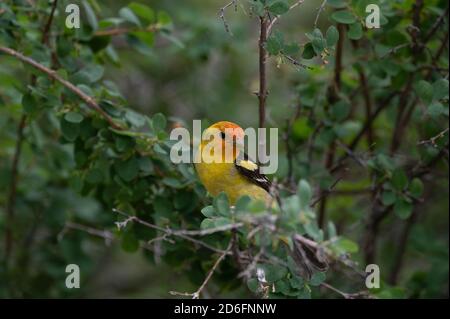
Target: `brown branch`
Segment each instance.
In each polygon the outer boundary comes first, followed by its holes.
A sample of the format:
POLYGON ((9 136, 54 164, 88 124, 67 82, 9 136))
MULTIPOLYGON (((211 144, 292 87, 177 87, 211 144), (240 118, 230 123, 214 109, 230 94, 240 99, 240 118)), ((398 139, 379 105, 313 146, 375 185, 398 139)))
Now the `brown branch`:
MULTIPOLYGON (((328 97, 328 107, 332 107, 332 106, 338 99, 338 93, 341 88, 342 59, 343 51, 344 38, 345 26, 342 24, 338 24, 337 27, 339 34, 339 39, 336 48, 336 52, 334 72, 334 78, 332 86, 329 88, 328 97)), ((332 167, 335 159, 336 145, 334 140, 329 147, 325 157, 325 167, 329 172, 332 167)), ((320 202, 319 210, 318 215, 318 225, 321 229, 325 223, 326 217, 326 213, 327 199, 325 196, 320 202)), ((318 197, 322 197, 321 195, 318 197)))
POLYGON ((397 283, 398 277, 400 272, 403 265, 403 260, 406 250, 410 233, 413 226, 417 220, 418 213, 416 209, 406 222, 406 223, 398 241, 396 246, 398 246, 391 272, 389 276, 389 281, 388 279, 389 284, 394 285, 397 283))
POLYGON ((259 90, 258 94, 259 106, 259 127, 262 128, 265 126, 265 116, 266 100, 268 92, 267 91, 266 66, 267 54, 265 46, 267 39, 267 31, 268 21, 266 16, 262 16, 264 17, 260 17, 260 33, 258 45, 259 49, 259 90))
POLYGON ((91 108, 101 115, 114 129, 120 130, 124 129, 120 125, 116 124, 112 118, 97 104, 93 98, 86 94, 76 86, 59 76, 57 72, 37 62, 31 58, 25 56, 19 52, 7 47, 0 47, 0 51, 17 59, 27 64, 32 66, 38 70, 44 73, 52 79, 57 81, 60 83, 76 95, 82 100, 91 108))
POLYGON ((54 0, 52 4, 51 12, 43 31, 41 41, 43 44, 47 44, 48 45, 49 38, 49 34, 51 26, 53 21, 54 13, 55 13, 58 1, 59 0, 54 0))
POLYGON ((23 132, 26 122, 26 115, 22 115, 17 131, 17 140, 12 164, 10 189, 6 205, 6 218, 5 241, 5 261, 8 262, 13 246, 13 234, 14 212, 16 199, 18 178, 18 165, 21 153, 21 148, 24 136, 23 132))
POLYGON ((342 177, 340 177, 334 181, 332 185, 327 189, 320 192, 320 194, 317 199, 313 200, 313 201, 310 205, 310 207, 313 207, 323 200, 330 194, 331 194, 333 190, 336 186, 342 179, 342 177))
MULTIPOLYGON (((398 106, 398 110, 395 122, 394 131, 392 137, 390 148, 390 155, 394 154, 400 145, 400 141, 403 131, 405 123, 403 116, 408 104, 410 93, 412 89, 413 85, 414 77, 412 73, 409 77, 400 97, 398 106)), ((421 12, 423 8, 423 0, 417 0, 413 5, 413 23, 412 27, 410 31, 410 35, 412 39, 413 44, 412 49, 412 58, 413 64, 415 64, 423 48, 419 46, 420 40, 420 34, 419 34, 421 25, 420 16, 421 12)))
POLYGON ((426 43, 430 40, 439 28, 444 21, 445 17, 447 17, 449 12, 449 7, 447 7, 443 14, 436 20, 434 24, 430 30, 424 38, 423 42, 426 43))

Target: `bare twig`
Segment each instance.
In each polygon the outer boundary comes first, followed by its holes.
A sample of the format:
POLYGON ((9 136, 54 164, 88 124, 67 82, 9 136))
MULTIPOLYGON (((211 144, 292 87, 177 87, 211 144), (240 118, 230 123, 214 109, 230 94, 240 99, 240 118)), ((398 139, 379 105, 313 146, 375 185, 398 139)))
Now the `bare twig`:
POLYGON ((330 187, 326 190, 320 192, 320 194, 317 199, 313 200, 313 202, 309 205, 312 207, 313 207, 319 203, 321 201, 327 196, 332 193, 333 190, 336 186, 342 179, 344 177, 340 176, 342 177, 337 178, 330 187))
POLYGON ((318 27, 317 26, 317 22, 318 24, 319 17, 321 13, 324 9, 327 2, 327 0, 324 0, 320 6, 317 13, 314 23, 314 28, 318 27))
POLYGON ((237 11, 237 4, 238 0, 233 0, 221 8, 220 9, 218 13, 219 18, 221 19, 224 25, 225 31, 231 35, 232 35, 229 25, 225 17, 225 10, 229 7, 233 5, 234 5, 235 11, 237 11))
POLYGON ((433 137, 429 139, 425 140, 423 140, 417 143, 417 145, 421 145, 430 144, 434 146, 436 146, 436 142, 437 140, 442 138, 448 133, 449 129, 450 128, 446 128, 446 129, 440 132, 440 133, 433 137))
POLYGON ((373 298, 368 291, 363 291, 355 293, 346 293, 338 289, 331 285, 324 282, 320 284, 322 286, 337 293, 346 299, 350 299, 367 298, 373 298))
POLYGON ((49 38, 49 33, 53 19, 55 11, 57 6, 58 0, 54 0, 52 5, 51 12, 43 31, 42 36, 41 42, 45 44, 48 44, 49 38))

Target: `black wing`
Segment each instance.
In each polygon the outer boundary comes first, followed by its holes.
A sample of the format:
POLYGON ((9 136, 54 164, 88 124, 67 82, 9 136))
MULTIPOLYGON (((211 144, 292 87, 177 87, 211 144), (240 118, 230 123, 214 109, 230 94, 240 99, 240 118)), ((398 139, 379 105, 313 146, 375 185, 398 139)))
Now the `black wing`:
POLYGON ((240 173, 253 183, 264 189, 269 193, 271 192, 272 183, 264 174, 260 173, 259 166, 253 161, 249 158, 247 154, 244 153, 243 156, 238 156, 234 163, 239 173, 240 173))

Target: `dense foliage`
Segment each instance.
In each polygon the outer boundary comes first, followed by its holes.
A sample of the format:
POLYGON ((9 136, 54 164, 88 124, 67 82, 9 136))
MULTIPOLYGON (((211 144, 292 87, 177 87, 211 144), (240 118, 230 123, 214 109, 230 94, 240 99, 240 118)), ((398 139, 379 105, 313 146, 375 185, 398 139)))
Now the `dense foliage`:
POLYGON ((156 269, 130 291, 118 292, 119 296, 175 296, 201 297, 234 296, 307 298, 314 297, 448 297, 448 2, 435 0, 397 1, 336 0, 320 1, 255 0, 251 1, 166 1, 158 3, 84 0, 8 0, 0 2, 0 253, 0 297, 56 297, 110 295, 96 290, 114 290, 115 273, 108 275, 106 288, 99 287, 95 277, 119 259, 126 277, 150 268, 156 269), (233 208, 224 194, 212 199, 199 182, 192 165, 170 163, 170 128, 189 125, 192 119, 204 118, 202 125, 225 119, 247 126, 279 127, 280 133, 280 165, 275 180, 283 208, 268 208, 243 196, 233 208), (364 275, 366 264, 379 264, 382 282, 379 289, 366 289, 364 275), (65 288, 66 264, 79 264, 82 274, 81 289, 65 288), (65 28, 66 6, 74 1, 81 9, 81 29, 65 28), (368 29, 365 25, 367 4, 376 3, 381 9, 380 29, 368 29), (128 264, 134 263, 133 254, 143 254, 146 263, 134 271, 128 264), (161 272, 183 279, 167 285, 161 272), (326 267, 309 266, 314 258, 324 263, 326 267), (304 256, 292 254, 299 245, 304 256), (298 265, 306 262, 311 274, 298 265))

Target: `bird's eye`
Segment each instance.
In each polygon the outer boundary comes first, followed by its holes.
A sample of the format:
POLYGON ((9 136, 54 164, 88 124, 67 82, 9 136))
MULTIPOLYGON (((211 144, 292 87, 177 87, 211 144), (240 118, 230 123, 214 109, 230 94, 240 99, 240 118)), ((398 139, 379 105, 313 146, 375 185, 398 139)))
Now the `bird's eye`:
POLYGON ((225 133, 223 132, 221 132, 220 135, 222 139, 225 139, 225 133))

